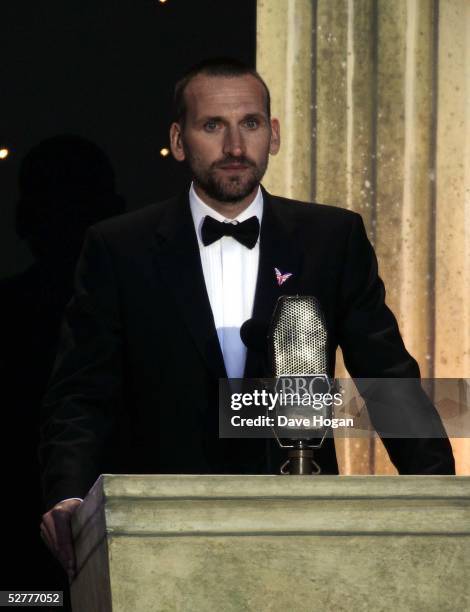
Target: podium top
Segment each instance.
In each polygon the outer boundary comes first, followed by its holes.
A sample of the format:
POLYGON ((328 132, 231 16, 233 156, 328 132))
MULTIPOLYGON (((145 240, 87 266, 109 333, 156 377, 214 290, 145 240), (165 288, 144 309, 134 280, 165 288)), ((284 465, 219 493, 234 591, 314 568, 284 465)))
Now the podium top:
POLYGON ((102 474, 91 489, 90 494, 103 496, 108 499, 113 497, 146 499, 199 498, 209 499, 226 498, 242 498, 285 497, 322 499, 343 498, 404 498, 428 499, 443 498, 470 498, 470 476, 297 476, 265 475, 189 475, 176 474, 156 475, 118 475, 102 474))
POLYGON ((294 476, 172 475, 101 475, 73 517, 72 528, 80 562, 84 563, 88 555, 102 540, 131 537, 220 537, 237 535, 298 536, 337 535, 435 535, 470 536, 470 477, 440 476, 294 476))

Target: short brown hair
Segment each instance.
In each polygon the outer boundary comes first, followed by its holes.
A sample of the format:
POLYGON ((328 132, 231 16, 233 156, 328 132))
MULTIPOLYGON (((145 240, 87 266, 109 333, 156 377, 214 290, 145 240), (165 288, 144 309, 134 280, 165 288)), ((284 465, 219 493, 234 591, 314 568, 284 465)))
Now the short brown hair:
POLYGON ((175 85, 173 104, 173 120, 180 123, 184 124, 187 108, 184 93, 190 81, 197 76, 201 74, 209 76, 237 77, 239 76, 250 75, 257 79, 264 87, 266 98, 266 109, 269 120, 271 113, 270 92, 265 82, 256 70, 243 62, 233 58, 217 57, 207 59, 202 61, 188 69, 175 85))

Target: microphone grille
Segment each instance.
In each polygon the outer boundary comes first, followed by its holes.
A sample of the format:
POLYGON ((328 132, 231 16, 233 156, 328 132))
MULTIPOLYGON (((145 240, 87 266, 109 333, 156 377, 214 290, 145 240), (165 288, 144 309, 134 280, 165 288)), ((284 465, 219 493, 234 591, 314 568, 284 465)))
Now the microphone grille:
POLYGON ((327 332, 325 319, 318 300, 312 296, 283 296, 279 298, 275 311, 271 327, 270 340, 275 377, 292 375, 296 376, 322 374, 328 374, 327 351, 327 332))

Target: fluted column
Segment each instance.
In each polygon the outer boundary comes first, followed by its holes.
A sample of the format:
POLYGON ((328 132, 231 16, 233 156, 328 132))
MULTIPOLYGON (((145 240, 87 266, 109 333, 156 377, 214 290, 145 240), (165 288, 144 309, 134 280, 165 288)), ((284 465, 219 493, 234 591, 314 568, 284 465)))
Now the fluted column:
MULTIPOLYGON (((469 0, 447 0, 439 3, 439 79, 436 162, 437 170, 436 177, 435 266, 435 376, 441 378, 470 378, 470 4, 469 0)), ((454 451, 457 457, 460 473, 470 474, 470 440, 466 438, 453 439, 454 451)))
POLYGON ((281 149, 278 155, 270 159, 269 177, 265 182, 268 189, 275 193, 282 193, 284 196, 306 201, 310 200, 312 184, 312 112, 310 100, 312 99, 312 72, 313 68, 311 50, 312 26, 312 3, 281 0, 260 0, 258 4, 258 14, 257 31, 258 41, 263 41, 257 48, 257 64, 270 89, 274 114, 281 121, 281 149))
MULTIPOLYGON (((276 193, 345 207, 360 212, 378 256, 380 272, 387 288, 387 301, 396 315, 408 350, 418 359, 423 377, 470 377, 470 189, 470 110, 469 62, 470 2, 466 0, 259 0, 258 5, 258 69, 265 76, 273 94, 273 114, 280 117, 284 138, 293 133, 298 146, 286 149, 279 165, 272 165, 264 183, 276 193), (309 144, 297 137, 306 125, 312 137, 309 144), (295 55, 287 53, 290 36, 296 40, 295 55), (310 184, 304 167, 310 158, 310 184), (295 95, 295 105, 285 103, 295 95), (307 76, 309 61, 313 72, 307 76)), ((354 440, 338 445, 345 473, 372 472, 389 473, 392 469, 380 444, 354 440)), ((461 473, 470 473, 470 453, 463 442, 454 442, 461 473)))

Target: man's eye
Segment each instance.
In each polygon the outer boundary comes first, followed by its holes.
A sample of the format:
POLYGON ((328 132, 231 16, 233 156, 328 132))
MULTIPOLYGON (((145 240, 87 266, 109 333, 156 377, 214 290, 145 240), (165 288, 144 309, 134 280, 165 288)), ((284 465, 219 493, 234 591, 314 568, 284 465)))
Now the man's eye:
POLYGON ((259 123, 257 119, 246 119, 244 123, 246 128, 251 129, 256 129, 259 125, 259 123))
POLYGON ((219 123, 216 121, 207 121, 204 125, 204 129, 207 131, 211 132, 217 130, 218 126, 219 128, 219 123))

